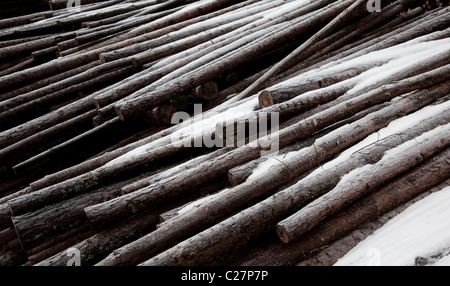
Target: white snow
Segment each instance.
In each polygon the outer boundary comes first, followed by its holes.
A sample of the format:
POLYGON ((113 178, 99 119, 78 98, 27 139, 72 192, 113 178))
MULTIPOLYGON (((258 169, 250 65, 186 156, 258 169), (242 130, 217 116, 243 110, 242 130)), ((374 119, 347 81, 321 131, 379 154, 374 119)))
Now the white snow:
POLYGON ((445 256, 432 265, 441 265, 450 266, 450 257, 447 252, 450 248, 450 186, 440 191, 432 194, 414 204, 398 215, 360 243, 337 262, 334 266, 366 266, 370 265, 393 266, 410 266, 415 264, 415 258, 420 257, 429 258, 439 253, 443 252, 445 256))

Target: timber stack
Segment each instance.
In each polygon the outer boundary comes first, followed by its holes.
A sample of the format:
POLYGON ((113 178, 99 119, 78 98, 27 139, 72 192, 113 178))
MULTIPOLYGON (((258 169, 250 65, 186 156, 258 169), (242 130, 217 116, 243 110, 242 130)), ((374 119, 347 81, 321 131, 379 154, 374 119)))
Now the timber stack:
MULTIPOLYGON (((0 265, 70 265, 74 249, 80 253, 81 265, 312 265, 315 257, 366 224, 428 192, 440 190, 450 185, 450 9, 448 1, 276 0, 49 0, 41 1, 24 0, 2 2, 0 28, 0 265)), ((332 264, 346 252, 341 248, 327 263, 332 264)))

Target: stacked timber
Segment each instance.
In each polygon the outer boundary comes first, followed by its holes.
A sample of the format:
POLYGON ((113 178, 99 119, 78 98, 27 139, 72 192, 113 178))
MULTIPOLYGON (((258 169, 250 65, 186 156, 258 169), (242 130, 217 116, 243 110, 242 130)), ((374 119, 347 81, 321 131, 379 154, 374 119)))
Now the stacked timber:
POLYGON ((285 1, 261 0, 102 0, 70 1, 52 0, 45 4, 48 10, 0 19, 0 265, 71 265, 74 251, 79 253, 80 265, 279 265, 314 264, 314 258, 338 241, 352 236, 355 230, 422 195, 449 186, 450 162, 450 10, 449 2, 412 0, 380 1, 380 10, 375 12, 366 0, 285 1))

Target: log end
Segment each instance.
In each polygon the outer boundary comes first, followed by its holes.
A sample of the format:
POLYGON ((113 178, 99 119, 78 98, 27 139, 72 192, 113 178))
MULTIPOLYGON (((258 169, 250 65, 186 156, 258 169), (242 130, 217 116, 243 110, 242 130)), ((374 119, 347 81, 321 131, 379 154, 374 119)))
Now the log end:
POLYGON ((192 91, 192 94, 194 98, 199 100, 206 101, 211 101, 215 99, 219 96, 219 88, 217 83, 213 81, 208 81, 199 86, 192 91))
POLYGON ((119 117, 121 121, 125 121, 125 118, 119 106, 114 106, 115 111, 118 116, 119 117))
POLYGON ((279 224, 277 224, 276 229, 277 234, 280 239, 283 243, 288 244, 291 240, 286 230, 283 225, 279 224))
POLYGON ((265 90, 259 94, 259 104, 261 109, 266 107, 273 106, 274 104, 273 97, 271 93, 269 91, 265 90))

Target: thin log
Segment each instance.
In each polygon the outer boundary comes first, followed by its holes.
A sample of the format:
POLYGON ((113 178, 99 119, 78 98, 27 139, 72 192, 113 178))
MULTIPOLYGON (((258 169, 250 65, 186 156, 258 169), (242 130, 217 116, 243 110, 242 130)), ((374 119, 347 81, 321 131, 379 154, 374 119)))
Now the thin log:
POLYGON ((341 25, 344 21, 348 19, 349 15, 355 10, 359 9, 361 5, 366 2, 362 0, 361 1, 357 1, 350 5, 350 3, 346 6, 344 6, 344 10, 334 19, 318 32, 290 54, 290 55, 278 63, 259 79, 237 96, 232 99, 232 101, 237 101, 248 96, 252 93, 256 91, 261 85, 263 83, 273 76, 280 72, 280 70, 284 68, 296 57, 332 31, 336 26, 341 25))

